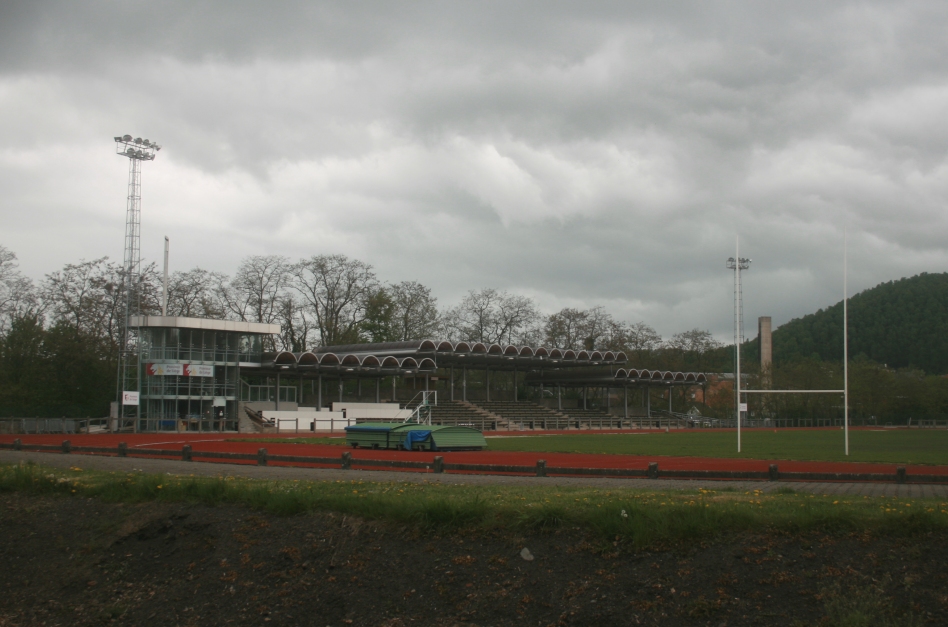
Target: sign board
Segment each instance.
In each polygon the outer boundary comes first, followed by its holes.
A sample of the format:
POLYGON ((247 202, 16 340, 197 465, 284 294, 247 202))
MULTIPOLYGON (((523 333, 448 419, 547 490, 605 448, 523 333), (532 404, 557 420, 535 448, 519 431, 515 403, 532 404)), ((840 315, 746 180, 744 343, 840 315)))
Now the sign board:
POLYGON ((214 366, 210 365, 184 364, 172 364, 150 363, 146 365, 146 373, 150 376, 176 376, 199 377, 214 377, 214 366))
POLYGON ((185 364, 184 366, 185 376, 194 377, 214 377, 214 366, 210 365, 205 365, 185 364))
POLYGON ((135 391, 123 391, 122 398, 122 404, 125 406, 131 405, 132 406, 139 406, 139 392, 135 391))
POLYGON ((153 364, 147 364, 146 369, 147 374, 153 376, 182 376, 184 373, 184 364, 153 364))
POLYGON ((746 403, 740 403, 739 406, 739 411, 742 412, 747 412, 748 410, 748 404, 746 403))

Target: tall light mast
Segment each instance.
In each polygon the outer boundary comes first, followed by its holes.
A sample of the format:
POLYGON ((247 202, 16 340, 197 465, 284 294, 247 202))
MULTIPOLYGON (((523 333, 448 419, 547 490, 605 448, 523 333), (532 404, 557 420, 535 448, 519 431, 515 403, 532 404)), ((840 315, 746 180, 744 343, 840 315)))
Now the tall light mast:
POLYGON ((141 265, 140 242, 141 202, 141 162, 154 160, 161 146, 149 140, 126 135, 114 138, 117 154, 129 159, 129 173, 123 270, 124 317, 122 323, 122 333, 119 346, 119 363, 117 376, 118 428, 124 428, 124 421, 128 418, 134 418, 133 428, 137 431, 140 412, 137 393, 140 389, 140 369, 138 344, 140 335, 137 321, 142 312, 141 303, 141 265), (135 327, 129 324, 132 316, 136 317, 135 327), (126 418, 126 407, 130 408, 126 418))
POLYGON ((740 346, 743 341, 743 323, 742 300, 741 271, 748 269, 752 260, 748 258, 741 258, 739 254, 739 241, 736 236, 736 256, 727 259, 727 268, 734 271, 734 311, 735 371, 736 418, 737 438, 737 451, 741 453, 741 379, 740 346))

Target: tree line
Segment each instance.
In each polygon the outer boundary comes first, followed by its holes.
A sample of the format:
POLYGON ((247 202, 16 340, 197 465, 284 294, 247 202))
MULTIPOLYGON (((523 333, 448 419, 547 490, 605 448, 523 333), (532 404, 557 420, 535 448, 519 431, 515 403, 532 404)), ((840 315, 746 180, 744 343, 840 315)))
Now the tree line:
MULTIPOLYGON (((664 351, 704 354, 721 346, 707 330, 695 329, 664 338, 645 322, 620 322, 600 306, 583 310, 567 308, 544 316, 532 298, 490 288, 471 290, 455 305, 442 308, 430 288, 416 281, 384 283, 367 263, 341 255, 318 255, 294 262, 280 255, 261 255, 244 257, 233 276, 198 268, 169 274, 167 315, 279 324, 283 333, 271 339, 271 350, 301 351, 323 346, 433 338, 575 349, 623 350, 636 355, 649 355, 664 351)), ((124 302, 122 267, 105 257, 67 265, 36 283, 18 273, 15 254, 0 245, 0 335, 5 336, 18 320, 29 319, 46 328, 69 327, 77 334, 101 344, 106 358, 117 348, 124 302)), ((154 263, 143 266, 139 286, 142 314, 161 314, 162 278, 154 263)))
MULTIPOLYGON (((298 352, 323 346, 433 338, 575 349, 624 350, 632 359, 654 368, 689 369, 727 368, 726 363, 710 363, 707 357, 721 347, 707 330, 695 329, 664 338, 646 323, 618 321, 602 307, 583 309, 567 308, 545 315, 531 298, 491 288, 471 290, 458 302, 443 308, 428 287, 416 281, 384 282, 370 264, 341 255, 317 255, 295 261, 274 254, 244 257, 233 275, 197 268, 174 272, 169 275, 167 315, 280 324, 282 334, 269 338, 267 349, 298 352)), ((37 281, 21 275, 14 252, 0 245, 0 414, 39 415, 98 415, 105 412, 114 393, 126 289, 122 266, 105 257, 68 264, 37 281)), ((162 276, 154 263, 144 264, 138 281, 132 282, 145 315, 160 315, 162 302, 162 276)))
MULTIPOLYGON (((280 255, 244 257, 233 275, 196 268, 174 272, 169 277, 168 315, 281 324, 282 333, 270 339, 269 350, 302 351, 320 346, 433 338, 574 349, 622 350, 628 354, 630 367, 724 373, 733 371, 733 347, 720 344, 706 330, 692 329, 664 338, 648 323, 620 321, 602 307, 564 309, 546 314, 529 297, 491 288, 473 289, 457 302, 443 308, 427 286, 415 281, 384 282, 369 264, 341 255, 318 255, 294 261, 280 255)), ((35 282, 19 273, 14 252, 0 245, 0 415, 104 415, 114 394, 125 290, 121 265, 104 258, 68 264, 35 282)), ((948 379, 925 372, 908 358, 897 359, 895 339, 875 346, 886 346, 888 363, 872 358, 876 351, 862 336, 886 326, 862 321, 874 307, 887 314, 885 319, 910 319, 908 338, 917 343, 930 336, 926 315, 939 321, 941 301, 948 302, 948 275, 924 275, 895 284, 904 309, 880 303, 878 287, 864 307, 858 294, 851 302, 851 323, 851 346, 857 347, 850 373, 853 416, 870 420, 904 422, 910 417, 948 417, 948 379)), ((801 325, 797 320, 775 331, 774 387, 801 389, 841 385, 841 357, 827 352, 837 343, 829 327, 836 328, 832 308, 813 315, 826 323, 801 325)), ((788 395, 751 409, 784 417, 834 417, 841 414, 841 402, 834 397, 788 395)), ((143 314, 161 314, 162 278, 155 264, 145 264, 138 287, 143 314)), ((733 412, 733 395, 725 388, 709 389, 703 413, 723 416, 733 412)), ((742 346, 747 372, 754 374, 755 339, 742 346)), ((676 406, 690 407, 690 393, 683 390, 676 406)), ((931 337, 928 343, 937 348, 941 339, 931 337)))

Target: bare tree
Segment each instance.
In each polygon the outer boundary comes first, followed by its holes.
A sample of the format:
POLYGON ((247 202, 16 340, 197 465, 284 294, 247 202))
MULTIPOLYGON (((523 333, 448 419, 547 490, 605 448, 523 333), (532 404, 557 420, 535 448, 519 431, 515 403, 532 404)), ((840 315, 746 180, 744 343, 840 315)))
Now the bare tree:
POLYGON ((691 330, 678 333, 672 336, 667 343, 668 347, 676 350, 698 354, 703 354, 709 351, 723 346, 723 344, 716 340, 709 331, 696 328, 691 330))
POLYGON ((662 340, 661 335, 656 332, 655 329, 643 322, 637 322, 627 326, 627 340, 625 344, 625 349, 639 353, 650 353, 660 348, 662 344, 662 340))
POLYGON ((5 335, 9 330, 13 320, 26 316, 35 316, 40 314, 40 302, 36 291, 31 280, 23 276, 19 271, 16 256, 13 252, 0 245, 0 336, 5 335))
POLYGON ((62 270, 48 274, 41 287, 41 296, 45 307, 53 322, 68 325, 78 334, 101 343, 102 348, 109 356, 113 356, 118 346, 125 313, 122 268, 104 258, 66 265, 62 270))
POLYGON ((612 316, 601 306, 595 306, 586 311, 586 317, 581 327, 582 337, 582 348, 586 350, 593 350, 602 347, 603 341, 616 324, 613 320, 612 316))
POLYGON ((394 306, 393 316, 395 325, 395 333, 398 340, 405 340, 424 339, 432 336, 437 332, 439 321, 439 315, 437 307, 437 299, 433 296, 429 288, 415 281, 406 281, 390 286, 389 290, 394 306))
POLYGON ((280 349, 295 352, 301 352, 306 350, 309 345, 312 328, 311 322, 304 313, 304 303, 292 294, 287 294, 282 297, 278 310, 278 320, 281 327, 281 333, 279 339, 280 349))
POLYGON ((214 293, 225 313, 242 321, 266 323, 274 323, 278 320, 281 301, 290 282, 292 266, 285 257, 277 255, 251 256, 243 259, 233 280, 228 281, 226 275, 213 275, 216 283, 214 293))
POLYGON ((370 265, 341 255, 318 255, 299 262, 292 268, 293 278, 292 285, 302 297, 306 308, 306 314, 315 319, 321 344, 327 346, 359 341, 359 325, 364 321, 368 298, 376 290, 378 282, 370 265))
POLYGON ((633 326, 617 321, 600 305, 586 310, 567 308, 549 316, 544 327, 547 342, 558 348, 580 349, 625 350, 635 332, 633 326))
POLYGON ((691 330, 675 334, 667 341, 665 349, 671 352, 679 368, 694 367, 700 371, 703 363, 703 357, 710 351, 720 348, 723 344, 714 339, 709 331, 696 328, 691 330))
POLYGON ((494 343, 519 343, 531 336, 539 316, 533 299, 488 288, 477 291, 470 291, 458 306, 445 312, 443 319, 443 328, 450 339, 494 343))
POLYGON ((578 347, 584 332, 583 328, 587 315, 587 311, 571 308, 566 308, 548 316, 544 325, 545 342, 551 347, 563 349, 574 349, 578 347))
POLYGON ((195 268, 191 270, 174 272, 169 278, 168 301, 167 311, 169 316, 176 316, 202 318, 224 318, 224 310, 215 293, 216 286, 227 283, 227 276, 220 273, 215 273, 199 268, 195 268))

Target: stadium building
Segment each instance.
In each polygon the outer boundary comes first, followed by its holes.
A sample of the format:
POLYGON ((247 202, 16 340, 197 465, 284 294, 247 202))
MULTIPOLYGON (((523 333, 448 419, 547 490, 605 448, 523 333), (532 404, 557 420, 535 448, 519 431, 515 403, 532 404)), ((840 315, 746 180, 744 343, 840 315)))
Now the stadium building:
MULTIPOLYGON (((299 353, 263 351, 269 335, 281 333, 279 325, 177 317, 140 316, 130 322, 141 330, 140 418, 136 424, 140 431, 256 431, 281 428, 288 421, 294 429, 332 430, 357 422, 407 417, 420 403, 429 404, 427 418, 434 424, 470 426, 483 430, 504 429, 629 428, 653 420, 658 412, 651 405, 656 395, 670 399, 672 386, 700 386, 707 380, 703 374, 641 370, 626 367, 627 357, 623 352, 562 350, 555 348, 428 340, 323 347, 299 353)), ((670 419, 673 415, 661 409, 662 416, 670 419)))

